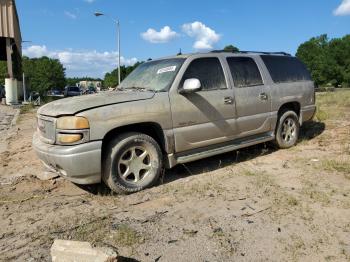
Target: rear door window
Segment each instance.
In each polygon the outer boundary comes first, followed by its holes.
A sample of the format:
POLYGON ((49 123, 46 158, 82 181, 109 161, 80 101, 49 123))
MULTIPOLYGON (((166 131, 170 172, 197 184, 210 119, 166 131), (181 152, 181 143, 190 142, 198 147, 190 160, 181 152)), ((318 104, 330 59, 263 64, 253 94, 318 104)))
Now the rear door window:
POLYGON ((252 86, 263 85, 263 81, 259 70, 257 65, 253 59, 249 57, 228 57, 227 59, 234 83, 235 87, 247 87, 252 86))
POLYGON ((223 69, 220 62, 218 58, 214 57, 210 57, 206 58, 200 58, 192 61, 188 67, 183 77, 181 87, 186 79, 195 78, 199 79, 201 83, 202 89, 204 91, 212 90, 223 89, 227 88, 224 74, 223 69))
POLYGON ((311 77, 309 72, 306 67, 301 61, 294 57, 285 56, 260 55, 267 68, 271 76, 272 80, 276 83, 292 82, 299 81, 310 81, 311 77))

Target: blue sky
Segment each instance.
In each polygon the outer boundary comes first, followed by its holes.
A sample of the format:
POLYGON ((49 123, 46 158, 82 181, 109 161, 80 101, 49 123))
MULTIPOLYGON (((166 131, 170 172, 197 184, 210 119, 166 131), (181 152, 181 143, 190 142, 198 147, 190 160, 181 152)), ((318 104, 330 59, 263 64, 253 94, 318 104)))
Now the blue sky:
POLYGON ((233 44, 243 50, 284 51, 295 54, 299 44, 314 36, 326 33, 331 37, 340 37, 350 33, 350 0, 264 0, 230 0, 201 1, 179 0, 175 1, 157 0, 137 1, 99 0, 16 0, 20 20, 23 39, 33 41, 24 45, 24 54, 33 57, 44 55, 60 59, 64 65, 68 76, 86 76, 101 77, 116 66, 116 43, 115 24, 107 17, 94 17, 93 12, 98 11, 107 13, 113 17, 119 18, 121 25, 121 45, 122 64, 131 65, 136 61, 176 54, 181 48, 184 53, 206 51, 212 49, 220 49, 229 44, 233 44))

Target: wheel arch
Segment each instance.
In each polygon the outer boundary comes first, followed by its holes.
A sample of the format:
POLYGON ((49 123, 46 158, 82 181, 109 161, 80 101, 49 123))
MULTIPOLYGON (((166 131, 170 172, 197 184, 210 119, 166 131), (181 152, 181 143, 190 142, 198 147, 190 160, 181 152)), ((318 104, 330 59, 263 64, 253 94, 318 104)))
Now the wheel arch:
POLYGON ((103 159, 106 147, 107 146, 109 141, 110 141, 117 136, 124 133, 131 132, 135 132, 142 133, 148 135, 154 139, 159 145, 163 153, 164 153, 168 152, 167 139, 162 128, 158 123, 152 122, 142 122, 144 123, 131 124, 123 126, 117 127, 107 132, 102 141, 102 159, 103 159))
POLYGON ((278 120, 282 114, 287 110, 289 110, 294 111, 297 115, 299 119, 300 117, 301 107, 300 103, 296 101, 291 101, 293 102, 288 102, 281 105, 278 111, 278 120))

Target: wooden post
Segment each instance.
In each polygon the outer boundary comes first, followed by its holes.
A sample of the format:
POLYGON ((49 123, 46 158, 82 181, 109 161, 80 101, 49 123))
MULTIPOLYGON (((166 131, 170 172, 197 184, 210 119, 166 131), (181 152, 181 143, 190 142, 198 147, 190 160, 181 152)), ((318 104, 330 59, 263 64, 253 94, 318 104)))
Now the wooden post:
POLYGON ((9 78, 13 78, 13 71, 12 54, 12 49, 11 40, 10 38, 6 38, 6 45, 7 61, 7 66, 9 78))

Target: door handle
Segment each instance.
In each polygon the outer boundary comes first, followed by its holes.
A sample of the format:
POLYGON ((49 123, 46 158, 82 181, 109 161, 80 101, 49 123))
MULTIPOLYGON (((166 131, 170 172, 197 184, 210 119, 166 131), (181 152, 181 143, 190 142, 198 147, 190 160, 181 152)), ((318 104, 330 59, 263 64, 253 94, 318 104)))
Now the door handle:
POLYGON ((259 95, 259 98, 262 100, 268 100, 268 95, 267 94, 263 92, 264 93, 260 93, 259 95))
POLYGON ((233 97, 225 97, 224 99, 224 103, 227 104, 233 104, 234 100, 233 101, 233 97))

